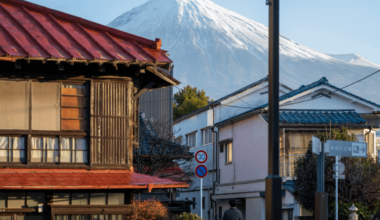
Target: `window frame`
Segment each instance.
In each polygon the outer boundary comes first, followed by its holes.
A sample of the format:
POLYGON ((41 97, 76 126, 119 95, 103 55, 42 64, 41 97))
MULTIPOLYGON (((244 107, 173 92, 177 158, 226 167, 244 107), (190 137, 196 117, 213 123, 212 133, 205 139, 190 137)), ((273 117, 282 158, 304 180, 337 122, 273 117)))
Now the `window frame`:
POLYGON ((227 142, 223 144, 225 148, 225 163, 226 165, 234 163, 233 162, 233 143, 231 142, 227 142), (228 159, 229 155, 228 148, 229 144, 231 147, 231 159, 229 162, 228 159))
MULTIPOLYGON (((62 191, 52 192, 51 197, 52 197, 51 201, 51 205, 55 206, 59 206, 58 204, 54 205, 54 198, 53 200, 54 193, 58 194, 65 193, 69 194, 68 201, 69 201, 69 205, 66 206, 82 206, 91 205, 91 196, 92 193, 103 193, 106 195, 105 198, 105 205, 98 205, 101 206, 122 206, 120 205, 109 205, 109 194, 116 193, 121 193, 125 196, 124 197, 123 205, 128 205, 127 202, 127 194, 126 192, 116 191, 109 191, 109 192, 101 190, 99 191, 92 191, 84 190, 86 191, 75 192, 77 191, 72 191, 66 192, 62 191), (87 204, 85 205, 74 205, 72 204, 73 198, 73 193, 81 193, 86 194, 88 195, 87 200, 87 204)), ((95 205, 93 204, 92 204, 93 207, 95 205)))
POLYGON ((299 153, 295 152, 296 148, 292 149, 291 144, 290 142, 292 138, 295 138, 295 135, 300 135, 299 138, 302 144, 303 141, 300 139, 306 138, 306 136, 302 136, 308 134, 314 137, 317 132, 323 130, 321 129, 307 129, 309 130, 291 129, 280 129, 279 135, 280 141, 279 147, 280 151, 279 159, 280 169, 280 173, 281 177, 293 177, 294 171, 294 165, 293 161, 300 157, 305 156, 308 146, 306 146, 302 147, 300 144, 300 147, 298 151, 306 149, 305 153, 299 153), (291 137, 290 139, 288 138, 291 137))
POLYGON ((28 125, 26 130, 18 130, 0 129, 0 136, 15 137, 24 137, 24 162, 0 162, 0 166, 9 165, 7 166, 28 165, 26 164, 35 165, 39 164, 50 165, 54 164, 57 165, 70 165, 74 166, 79 165, 83 165, 87 166, 90 165, 90 127, 90 103, 91 81, 87 79, 71 80, 51 80, 29 79, 20 79, 0 79, 0 81, 7 82, 12 82, 23 81, 28 83, 28 101, 29 107, 27 112, 29 120, 28 125), (33 87, 32 85, 37 82, 42 83, 52 83, 59 84, 59 98, 60 104, 58 113, 59 123, 60 123, 59 130, 32 130, 32 118, 33 110, 32 112, 33 100, 32 91, 33 87), (82 130, 66 130, 62 129, 62 89, 64 84, 69 85, 81 85, 85 86, 85 93, 83 102, 85 107, 83 107, 85 116, 83 119, 85 123, 82 130), (31 154, 32 150, 32 137, 58 137, 58 152, 59 162, 32 162, 31 154), (60 154, 61 150, 60 143, 61 145, 61 137, 82 138, 86 138, 87 159, 87 163, 72 163, 60 162, 61 156, 60 154))
POLYGON ((186 145, 189 146, 190 149, 196 149, 197 147, 197 133, 198 133, 197 131, 193 131, 193 132, 188 133, 185 135, 186 139, 186 145), (188 143, 189 138, 188 137, 192 135, 194 135, 194 147, 190 146, 188 143))
MULTIPOLYGON (((28 148, 27 150, 28 142, 28 138, 24 135, 12 135, 0 134, 0 137, 7 137, 8 139, 8 148, 6 149, 0 150, 0 151, 4 151, 6 150, 8 154, 7 155, 7 160, 11 159, 11 161, 4 162, 0 162, 0 164, 26 164, 27 162, 27 156, 28 148), (21 152, 24 151, 24 162, 13 162, 14 156, 14 152, 13 145, 11 149, 10 146, 10 138, 14 138, 15 137, 23 137, 24 139, 24 149, 18 149, 16 150, 21 152), (12 157, 10 153, 10 152, 12 151, 12 157)), ((14 143, 12 140, 12 144, 14 143)))
POLYGON ((89 141, 87 137, 85 136, 75 136, 77 137, 69 136, 60 136, 59 145, 59 164, 85 164, 89 163, 89 156, 90 158, 89 151, 89 141), (74 138, 76 139, 81 138, 86 140, 86 150, 77 150, 77 147, 75 147, 75 156, 77 155, 77 151, 86 151, 87 161, 88 162, 61 162, 61 152, 64 151, 72 152, 72 150, 62 150, 62 139, 64 138, 74 138))
POLYGON ((208 127, 202 128, 201 131, 202 146, 204 146, 209 145, 213 143, 213 133, 211 128, 210 126, 208 127), (209 132, 208 136, 209 142, 206 143, 206 136, 205 134, 207 130, 209 132))
MULTIPOLYGON (((85 165, 89 163, 89 150, 88 145, 89 147, 88 138, 85 136, 74 136, 76 137, 66 135, 64 136, 47 136, 39 135, 35 135, 31 137, 31 141, 34 138, 49 138, 53 137, 58 139, 58 150, 57 148, 58 154, 58 162, 49 162, 47 161, 47 157, 45 159, 43 156, 45 155, 47 156, 47 151, 54 151, 56 150, 39 149, 32 149, 32 143, 30 146, 30 154, 31 156, 32 151, 35 150, 42 151, 42 158, 42 162, 32 162, 32 157, 30 156, 30 160, 30 164, 50 164, 69 165, 85 165), (87 157, 87 162, 81 163, 83 162, 61 162, 61 152, 67 150, 62 150, 61 146, 63 137, 64 138, 73 138, 77 139, 78 138, 82 138, 86 140, 86 150, 80 150, 83 151, 87 151, 86 155, 87 157), (46 152, 46 154, 43 153, 46 152)), ((75 148, 75 152, 77 151, 75 148)))

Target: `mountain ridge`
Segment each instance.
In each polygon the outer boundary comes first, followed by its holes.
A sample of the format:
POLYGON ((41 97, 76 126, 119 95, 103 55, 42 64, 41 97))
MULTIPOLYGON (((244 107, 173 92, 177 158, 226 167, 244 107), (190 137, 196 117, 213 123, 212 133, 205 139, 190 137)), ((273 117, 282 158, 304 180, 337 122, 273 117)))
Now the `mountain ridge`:
MULTIPOLYGON (((181 81, 183 85, 189 84, 205 90, 209 96, 215 99, 260 79, 267 75, 268 57, 268 28, 264 25, 244 17, 227 9, 221 7, 209 0, 151 0, 121 15, 109 24, 109 26, 150 39, 161 38, 163 43, 162 48, 169 51, 170 57, 175 63, 175 77, 181 81)), ((348 62, 299 44, 281 35, 280 40, 280 72, 281 82, 293 88, 297 88, 303 84, 308 84, 319 79, 324 76, 328 78, 331 83, 339 87, 344 86, 375 71, 377 65, 363 65, 364 58, 359 60, 363 63, 348 62)), ((362 82, 346 89, 350 91, 380 104, 380 98, 375 97, 380 91, 374 80, 362 82), (369 89, 362 91, 363 82, 371 86, 364 86, 369 89)), ((379 81, 380 76, 373 76, 379 81)))

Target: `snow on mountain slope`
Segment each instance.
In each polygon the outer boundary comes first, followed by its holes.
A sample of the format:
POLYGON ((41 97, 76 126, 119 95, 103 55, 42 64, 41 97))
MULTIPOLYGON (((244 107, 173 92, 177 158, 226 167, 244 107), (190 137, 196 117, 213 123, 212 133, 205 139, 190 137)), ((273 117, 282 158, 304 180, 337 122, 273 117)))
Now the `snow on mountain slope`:
MULTIPOLYGON (((267 75, 268 55, 268 28, 264 25, 251 20, 231 11, 221 7, 209 0, 151 0, 146 3, 121 15, 109 24, 109 26, 150 39, 161 38, 163 43, 163 48, 169 51, 170 57, 175 63, 175 77, 181 81, 183 86, 189 84, 205 90, 210 97, 214 99, 218 98, 255 81, 267 75)), ((299 44, 281 35, 280 44, 280 65, 281 82, 293 88, 297 88, 303 84, 308 84, 325 76, 336 86, 344 86, 377 70, 372 66, 358 65, 337 59, 299 44)), ((367 99, 380 103, 380 89, 378 85, 380 81, 380 73, 369 80, 365 80, 360 83, 346 89, 367 99)))
POLYGON ((361 65, 366 66, 373 67, 379 69, 380 69, 380 65, 375 64, 365 59, 361 56, 357 54, 329 54, 329 56, 333 57, 340 60, 353 64, 361 65))

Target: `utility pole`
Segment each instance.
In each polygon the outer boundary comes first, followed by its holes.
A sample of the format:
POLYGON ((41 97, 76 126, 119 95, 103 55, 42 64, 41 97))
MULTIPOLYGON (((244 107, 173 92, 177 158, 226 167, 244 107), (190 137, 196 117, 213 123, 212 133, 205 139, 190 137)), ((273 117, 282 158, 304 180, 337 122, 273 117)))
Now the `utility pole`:
POLYGON ((267 5, 269 5, 269 61, 268 65, 269 69, 269 98, 269 110, 268 145, 268 175, 265 181, 265 214, 266 220, 278 220, 282 219, 282 197, 281 188, 282 180, 279 174, 279 0, 267 0, 267 5))

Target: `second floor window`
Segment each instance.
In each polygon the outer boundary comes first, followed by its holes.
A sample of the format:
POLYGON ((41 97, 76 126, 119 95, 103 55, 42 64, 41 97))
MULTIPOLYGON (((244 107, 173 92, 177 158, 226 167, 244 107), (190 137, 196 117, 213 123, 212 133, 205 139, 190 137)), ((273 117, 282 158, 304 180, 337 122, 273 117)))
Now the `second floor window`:
POLYGON ((207 145, 212 143, 212 132, 211 128, 205 128, 207 129, 203 129, 202 132, 202 145, 207 145))
POLYGON ((15 162, 24 163, 25 161, 25 138, 23 137, 16 137, 0 136, 0 162, 15 162))
POLYGON ((232 163, 233 158, 232 157, 232 143, 228 143, 224 145, 226 146, 225 156, 226 154, 225 158, 226 164, 231 163, 232 163))
POLYGON ((0 129, 5 130, 60 131, 85 131, 87 126, 86 122, 87 118, 87 104, 88 100, 86 83, 72 84, 63 84, 59 82, 41 82, 0 80, 0 113, 0 129))
POLYGON ((190 149, 195 148, 196 148, 196 132, 186 135, 186 145, 190 147, 190 149))
POLYGON ((66 137, 61 139, 61 145, 57 137, 32 137, 31 156, 31 162, 44 163, 87 163, 87 146, 85 138, 70 138, 66 137))
POLYGON ((60 158, 61 158, 60 162, 69 163, 87 163, 87 148, 86 139, 84 138, 62 138, 61 141, 61 149, 60 158))
POLYGON ((88 163, 88 148, 86 139, 88 126, 88 82, 81 81, 68 83, 56 81, 44 81, 16 79, 18 80, 0 80, 0 128, 6 135, 0 135, 0 163, 54 163, 58 164, 63 163, 88 163), (80 138, 69 137, 75 132, 75 136, 80 134, 80 138), (19 135, 13 135, 16 130, 19 135))
POLYGON ((58 157, 59 152, 58 147, 58 138, 54 137, 33 137, 32 139, 31 152, 31 162, 42 162, 53 163, 57 163, 59 162, 58 157))

